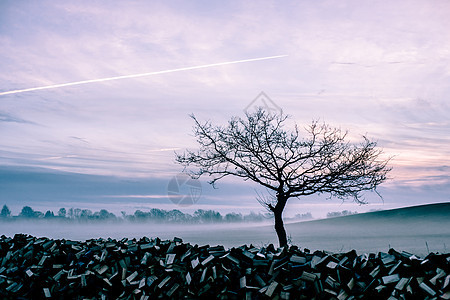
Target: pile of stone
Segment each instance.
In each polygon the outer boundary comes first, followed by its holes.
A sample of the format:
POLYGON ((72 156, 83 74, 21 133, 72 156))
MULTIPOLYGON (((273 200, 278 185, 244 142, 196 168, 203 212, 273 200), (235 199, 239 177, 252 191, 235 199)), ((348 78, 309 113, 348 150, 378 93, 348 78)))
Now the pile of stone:
POLYGON ((93 239, 83 242, 32 237, 18 234, 13 238, 2 236, 0 240, 0 298, 45 299, 200 299, 362 299, 450 299, 450 254, 430 254, 423 259, 406 252, 398 252, 392 249, 388 253, 366 254, 359 255, 354 251, 346 253, 330 253, 323 251, 310 252, 306 248, 302 251, 295 246, 284 248, 244 246, 228 249, 221 246, 193 246, 177 238, 170 241, 145 238, 138 240, 93 239))

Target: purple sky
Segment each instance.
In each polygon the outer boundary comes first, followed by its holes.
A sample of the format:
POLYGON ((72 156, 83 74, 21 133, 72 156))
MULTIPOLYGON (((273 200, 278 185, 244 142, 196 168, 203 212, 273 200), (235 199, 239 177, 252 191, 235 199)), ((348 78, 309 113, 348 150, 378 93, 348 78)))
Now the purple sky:
MULTIPOLYGON (((174 150, 197 146, 191 132, 192 124, 188 114, 195 113, 198 118, 223 123, 232 116, 242 116, 244 109, 262 90, 300 125, 309 124, 314 118, 350 130, 352 139, 366 134, 392 155, 392 178, 383 188, 384 203, 375 197, 370 205, 364 207, 316 198, 290 201, 289 214, 310 211, 319 216, 331 210, 387 208, 423 203, 450 201, 450 103, 450 2, 446 1, 343 1, 231 1, 227 3, 216 1, 0 1, 0 92, 71 82, 158 71, 238 60, 287 54, 288 57, 158 75, 0 96, 0 198, 0 205, 6 203, 13 208, 27 205, 47 207, 95 205, 93 198, 132 210, 141 204, 147 207, 179 208, 166 199, 166 183, 182 169, 174 163, 174 150), (54 193, 60 171, 76 173, 92 181, 91 175, 98 175, 104 182, 96 188, 74 190, 59 199, 54 193), (117 178, 124 182, 137 182, 150 189, 128 188, 118 191, 117 198, 110 192, 117 178), (51 172, 56 176, 45 184, 28 174, 51 172), (137 197, 126 199, 126 195, 148 195, 147 200, 133 206, 137 197), (36 192, 25 197, 21 190, 37 186, 36 192), (77 203, 88 196, 90 201, 77 203), (146 183, 159 182, 159 187, 146 183), (112 199, 122 199, 121 205, 112 199)), ((210 208, 221 211, 261 210, 254 198, 254 187, 228 180, 215 192, 204 185, 205 192, 200 201, 189 209, 210 208)))

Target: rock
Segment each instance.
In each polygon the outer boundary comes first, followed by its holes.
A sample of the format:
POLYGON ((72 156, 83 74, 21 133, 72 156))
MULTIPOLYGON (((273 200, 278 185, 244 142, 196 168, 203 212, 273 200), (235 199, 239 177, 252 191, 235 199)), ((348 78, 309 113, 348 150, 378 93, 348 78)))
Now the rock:
POLYGON ((228 249, 221 246, 193 246, 176 237, 171 242, 158 239, 94 239, 83 242, 40 238, 19 234, 12 237, 0 237, 0 298, 45 299, 153 299, 157 298, 172 299, 194 299, 198 298, 211 299, 359 299, 363 298, 380 299, 450 299, 450 254, 432 253, 423 259, 406 252, 398 252, 391 248, 388 253, 381 252, 358 255, 355 250, 345 253, 331 253, 323 251, 311 252, 294 246, 287 248, 244 246, 228 249))

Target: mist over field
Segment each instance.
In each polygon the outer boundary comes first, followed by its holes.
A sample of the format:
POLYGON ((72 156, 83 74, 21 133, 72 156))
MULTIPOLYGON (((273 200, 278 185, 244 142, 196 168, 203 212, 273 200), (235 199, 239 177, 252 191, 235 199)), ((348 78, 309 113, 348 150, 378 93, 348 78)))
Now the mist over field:
MULTIPOLYGON (((430 252, 447 253, 450 247, 450 203, 445 203, 392 210, 374 212, 334 218, 309 221, 288 223, 286 227, 290 242, 300 247, 312 250, 325 250, 335 252, 345 252, 355 249, 360 253, 386 251, 392 248, 413 253, 417 255, 424 256, 430 252)), ((56 220, 23 220, 11 222, 0 222, 1 235, 12 236, 17 233, 24 233, 36 236, 42 236, 57 239, 69 239, 81 241, 94 238, 106 238, 121 239, 125 237, 138 239, 145 236, 150 238, 171 239, 178 237, 191 244, 206 245, 222 245, 226 247, 236 247, 246 244, 252 244, 258 246, 273 244, 277 247, 277 238, 271 220, 255 223, 199 224, 164 224, 148 222, 105 222, 89 223, 63 222, 56 220)))

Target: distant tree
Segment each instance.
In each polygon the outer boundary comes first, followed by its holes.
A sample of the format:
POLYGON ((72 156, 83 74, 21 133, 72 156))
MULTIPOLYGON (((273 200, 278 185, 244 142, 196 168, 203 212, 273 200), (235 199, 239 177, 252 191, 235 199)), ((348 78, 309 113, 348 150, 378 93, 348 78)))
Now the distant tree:
POLYGON ((64 218, 66 217, 66 213, 67 213, 65 208, 60 208, 58 212, 58 216, 64 218))
POLYGON ((45 214, 44 217, 45 218, 53 218, 54 216, 54 215, 53 211, 48 210, 45 214))
POLYGON ((200 222, 205 223, 219 222, 223 220, 221 214, 218 212, 211 210, 206 210, 200 209, 194 212, 194 218, 197 218, 200 222))
POLYGON ((256 213, 252 211, 247 215, 244 216, 244 221, 249 222, 260 222, 266 220, 268 217, 260 213, 256 214, 256 213))
POLYGON ((82 210, 80 208, 76 208, 74 209, 73 210, 73 217, 76 218, 80 218, 82 210))
POLYGON ((5 204, 2 208, 1 212, 0 213, 0 217, 5 218, 10 217, 11 213, 11 212, 8 206, 5 204))
POLYGON ((133 214, 131 215, 126 215, 124 216, 124 220, 126 220, 132 222, 136 220, 135 215, 133 214))
POLYGON ((148 219, 148 214, 144 212, 143 212, 140 210, 136 210, 134 214, 135 219, 140 220, 141 220, 141 221, 146 219, 147 217, 148 219))
POLYGON ((243 217, 242 214, 238 213, 229 213, 225 215, 225 221, 228 222, 239 222, 243 221, 243 217))
POLYGON ((20 217, 29 218, 33 218, 35 217, 35 213, 33 209, 29 206, 24 206, 22 209, 20 214, 19 215, 20 217))
POLYGON ((198 168, 189 172, 194 179, 206 174, 213 178, 209 182, 214 186, 217 181, 227 176, 232 176, 255 182, 269 191, 269 196, 258 199, 260 203, 273 213, 275 221, 275 229, 281 247, 288 245, 282 214, 289 199, 324 193, 343 200, 350 197, 357 203, 365 203, 361 193, 365 191, 376 191, 377 186, 386 180, 386 176, 390 169, 387 165, 388 159, 381 159, 382 150, 377 149, 376 144, 365 137, 357 144, 346 141, 347 133, 324 124, 313 123, 302 137, 296 125, 292 130, 285 130, 284 127, 287 116, 280 114, 272 114, 261 108, 255 112, 246 114, 246 118, 232 118, 226 126, 216 126, 208 122, 202 124, 192 115, 194 122, 194 134, 200 147, 198 151, 187 151, 181 155, 177 154, 176 161, 185 167, 194 166, 198 168))
POLYGON ((309 220, 313 219, 313 217, 311 213, 312 212, 307 212, 309 213, 297 214, 296 214, 294 218, 296 219, 303 220, 309 220))
POLYGON ((358 214, 358 212, 356 211, 353 212, 348 210, 343 210, 342 213, 343 216, 354 215, 354 214, 358 214))
POLYGON ((348 210, 344 210, 342 211, 332 212, 328 212, 327 214, 327 218, 331 218, 345 216, 356 214, 358 214, 358 212, 356 211, 353 212, 348 210))
POLYGON ((87 219, 91 217, 92 217, 93 214, 91 210, 87 209, 85 209, 81 210, 81 212, 79 218, 83 219, 87 219))
POLYGON ((105 209, 101 209, 99 212, 95 212, 93 215, 93 218, 103 220, 114 219, 117 217, 114 214, 109 212, 105 209))
POLYGON ((100 211, 100 217, 103 219, 114 219, 116 218, 115 214, 107 211, 108 210, 102 209, 100 211))
POLYGON ((167 221, 172 222, 178 222, 176 223, 184 222, 186 221, 186 217, 184 213, 179 210, 172 210, 167 213, 167 221))
POLYGON ((44 217, 44 213, 40 211, 34 211, 34 217, 37 218, 42 218, 44 217))
POLYGON ((167 219, 167 211, 163 209, 152 208, 149 212, 151 220, 158 220, 163 221, 167 219))

